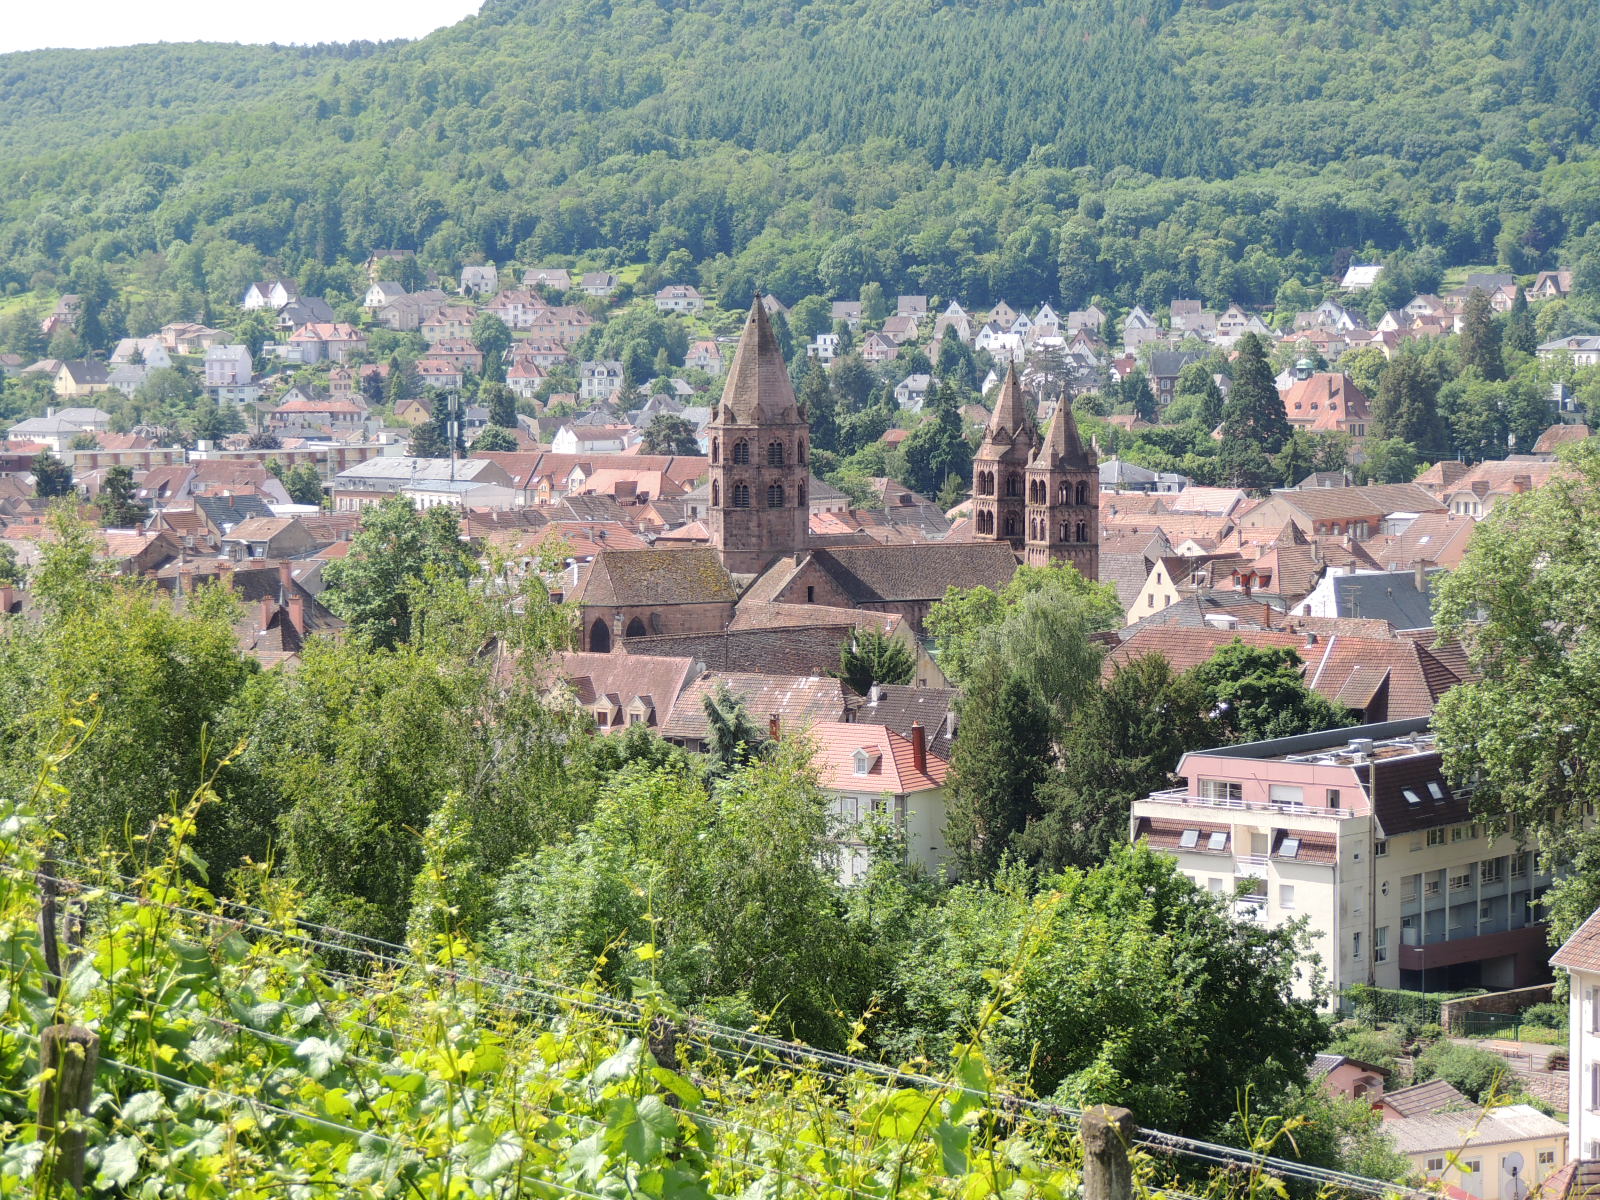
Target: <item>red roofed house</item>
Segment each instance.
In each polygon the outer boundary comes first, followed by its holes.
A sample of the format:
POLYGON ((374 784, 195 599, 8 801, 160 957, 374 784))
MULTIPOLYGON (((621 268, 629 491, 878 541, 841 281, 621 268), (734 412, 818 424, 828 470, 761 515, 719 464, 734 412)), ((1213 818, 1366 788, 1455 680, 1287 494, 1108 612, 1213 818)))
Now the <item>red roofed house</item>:
POLYGON ((1368 399, 1347 375, 1341 373, 1319 372, 1297 380, 1283 394, 1283 403, 1291 426, 1312 432, 1345 433, 1356 443, 1365 438, 1371 417, 1368 399))
POLYGON ((320 398, 302 394, 296 389, 288 398, 266 414, 267 427, 275 431, 294 429, 324 430, 335 433, 348 432, 363 428, 367 415, 366 409, 351 399, 320 398))
POLYGON ((301 362, 314 363, 324 360, 343 363, 366 350, 367 340, 364 333, 345 322, 311 323, 303 325, 290 336, 289 344, 301 348, 301 362))
POLYGON ((908 738, 884 725, 827 721, 815 723, 801 733, 815 744, 813 763, 821 786, 832 798, 833 813, 840 821, 840 877, 847 884, 866 870, 870 860, 864 827, 875 820, 887 823, 904 839, 908 860, 932 873, 947 865, 948 855, 945 843, 947 761, 928 752, 929 733, 919 724, 913 724, 908 738))

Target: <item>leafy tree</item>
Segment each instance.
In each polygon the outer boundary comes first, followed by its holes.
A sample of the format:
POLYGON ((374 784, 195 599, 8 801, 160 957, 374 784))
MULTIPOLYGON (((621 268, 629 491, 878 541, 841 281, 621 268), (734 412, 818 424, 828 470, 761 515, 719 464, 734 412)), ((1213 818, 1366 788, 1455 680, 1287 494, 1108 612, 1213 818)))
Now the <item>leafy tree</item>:
POLYGON ((1042 811, 1037 793, 1048 777, 1053 756, 1050 719, 1047 708, 1031 684, 1007 669, 997 657, 988 657, 975 673, 959 705, 960 731, 952 756, 945 840, 963 878, 987 881, 1014 847, 1014 841, 1042 811))
POLYGON ((970 478, 972 470, 972 448, 966 440, 953 386, 947 382, 939 386, 930 399, 924 420, 907 437, 902 446, 906 464, 905 484, 914 491, 930 496, 937 493, 944 480, 953 475, 960 479, 970 478))
POLYGON ((1369 440, 1366 444, 1364 461, 1360 466, 1366 477, 1375 483, 1399 483, 1412 481, 1417 476, 1418 458, 1415 447, 1399 438, 1369 440))
POLYGON ((0 586, 20 586, 26 579, 26 572, 15 549, 9 544, 0 543, 0 586))
POLYGON ((838 399, 845 415, 857 413, 866 406, 878 382, 859 355, 854 353, 848 353, 834 360, 829 370, 832 391, 838 399))
POLYGON ((644 453, 666 455, 698 455, 700 451, 694 429, 688 420, 677 414, 662 412, 655 415, 643 435, 641 448, 644 453))
POLYGON ((275 433, 263 429, 250 433, 247 444, 251 450, 273 450, 281 448, 282 442, 275 433))
POLYGON ((954 327, 947 327, 940 340, 934 365, 934 372, 941 381, 948 382, 968 392, 975 391, 979 382, 971 348, 961 341, 954 327))
POLYGON ((827 371, 813 360, 808 360, 800 380, 797 399, 809 418, 812 445, 815 450, 831 452, 839 448, 835 397, 830 385, 827 371))
POLYGON ((470 450, 473 455, 488 452, 516 452, 519 444, 515 436, 507 429, 491 424, 484 427, 471 444, 470 450))
POLYGON ((725 684, 720 684, 704 697, 703 705, 708 725, 707 754, 720 774, 727 774, 749 759, 760 754, 766 745, 766 735, 750 717, 742 699, 730 691, 725 684))
POLYGON ((517 426, 516 396, 507 386, 502 383, 487 381, 480 386, 477 400, 488 408, 488 424, 513 431, 517 426))
POLYGON ((48 499, 69 495, 73 489, 73 479, 70 468, 49 451, 41 451, 31 462, 30 469, 34 479, 36 497, 48 499))
POLYGON ((1120 843, 1102 866, 1043 879, 1035 892, 1024 879, 1005 875, 996 889, 967 885, 955 888, 919 941, 897 964, 907 1020, 888 1045, 897 1060, 918 1052, 938 1055, 967 1038, 1002 979, 1007 1001, 993 1028, 988 1052, 1027 1077, 1036 1093, 1070 1105, 1127 1105, 1153 1126, 1189 1135, 1209 1134, 1230 1119, 1246 1091, 1262 1106, 1275 1106, 1304 1081, 1305 1063, 1327 1040, 1317 1000, 1293 994, 1304 973, 1305 939, 1297 927, 1272 927, 1234 920, 1225 899, 1204 894, 1180 872, 1171 856, 1120 843), (1234 1086, 1218 1090, 1207 1081, 1212 1071, 1224 1071, 1234 1086))
POLYGON ((147 504, 134 498, 135 488, 131 469, 125 466, 114 466, 108 470, 97 498, 103 523, 107 528, 131 528, 142 524, 149 517, 149 508, 147 504))
POLYGON ((297 504, 312 505, 321 505, 324 499, 324 491, 321 478, 315 466, 309 462, 301 462, 292 467, 283 477, 282 482, 292 501, 297 504))
POLYGON ((1441 444, 1439 416, 1437 410, 1438 381, 1427 363, 1419 354, 1402 354, 1394 359, 1383 373, 1372 407, 1372 433, 1377 440, 1397 439, 1411 444, 1426 456, 1441 444))
POLYGON ((1071 564, 1063 563, 1043 567, 1021 566, 999 593, 982 586, 970 589, 951 588, 930 612, 924 626, 936 643, 940 668, 948 678, 963 688, 984 654, 983 639, 1004 620, 1023 598, 1038 591, 1065 605, 1077 597, 1088 601, 1090 631, 1113 629, 1122 623, 1122 609, 1112 586, 1085 579, 1071 564))
POLYGON ((844 683, 859 695, 867 695, 874 684, 893 685, 910 683, 914 679, 916 662, 914 655, 907 647, 876 630, 862 629, 841 648, 840 664, 836 673, 844 683))
POLYGON ((862 285, 859 297, 863 322, 869 325, 879 325, 890 315, 888 303, 882 285, 876 282, 868 282, 862 285))
POLYGON ((1199 401, 1197 418, 1208 431, 1215 428, 1222 420, 1224 401, 1221 391, 1215 380, 1211 364, 1206 360, 1199 360, 1185 365, 1181 370, 1175 386, 1175 398, 1192 397, 1199 401))
POLYGON ((1505 373, 1501 350, 1502 332, 1487 295, 1480 289, 1473 289, 1466 299, 1462 314, 1462 323, 1458 341, 1458 354, 1462 368, 1476 368, 1483 378, 1492 381, 1504 379, 1505 373))
POLYGON ((1302 661, 1295 649, 1284 647, 1252 647, 1236 637, 1189 673, 1206 694, 1209 707, 1227 741, 1235 743, 1251 742, 1352 725, 1353 718, 1307 687, 1301 673, 1302 661))
POLYGON ((1503 1098, 1515 1079, 1505 1058, 1484 1049, 1443 1040, 1434 1043, 1416 1058, 1413 1076, 1418 1083, 1440 1078, 1460 1091, 1473 1103, 1483 1104, 1498 1096, 1503 1098))
POLYGON ((1157 402, 1144 371, 1136 367, 1120 381, 1120 403, 1138 418, 1153 423, 1157 420, 1158 414, 1157 402))
POLYGON ((476 315, 471 328, 470 339, 474 345, 484 356, 483 377, 487 380, 498 381, 504 379, 504 354, 510 345, 512 338, 511 333, 504 321, 493 313, 485 311, 476 315))
POLYGON ((1435 727, 1449 778, 1475 782, 1474 807, 1497 835, 1515 829, 1517 841, 1541 848, 1548 867, 1565 869, 1550 889, 1552 940, 1563 941, 1600 902, 1600 840, 1582 815, 1600 796, 1595 767, 1600 738, 1593 664, 1600 661, 1595 608, 1600 599, 1600 569, 1589 547, 1600 532, 1600 448, 1583 441, 1565 453, 1571 473, 1555 475, 1544 488, 1499 503, 1478 526, 1460 566, 1440 583, 1435 603, 1439 637, 1460 640, 1478 677, 1444 694, 1436 711, 1435 727))
POLYGON ((1225 452, 1230 444, 1252 446, 1266 454, 1277 453, 1289 438, 1291 430, 1283 404, 1276 388, 1264 345, 1255 334, 1245 334, 1238 342, 1232 384, 1223 408, 1222 433, 1225 452))
POLYGON ((1025 831, 1020 844, 1030 859, 1049 871, 1070 867, 1092 867, 1106 860, 1115 846, 1126 841, 1131 803, 1169 784, 1178 761, 1184 752, 1214 744, 1219 735, 1210 716, 1210 697, 1192 673, 1176 674, 1165 657, 1151 653, 1121 667, 1082 704, 1061 749, 1061 767, 1041 790, 1042 817, 1025 831))
POLYGON ((1311 444, 1311 435, 1301 430, 1296 430, 1285 444, 1283 450, 1278 454, 1276 464, 1278 476, 1284 487, 1293 487, 1314 470, 1314 456, 1311 444))
POLYGON ((380 648, 393 648, 413 637, 413 608, 417 589, 433 578, 465 578, 468 560, 461 541, 459 518, 452 508, 441 506, 419 512, 407 497, 395 495, 363 510, 361 527, 352 540, 349 554, 323 568, 328 590, 321 596, 325 604, 348 625, 351 637, 380 648))

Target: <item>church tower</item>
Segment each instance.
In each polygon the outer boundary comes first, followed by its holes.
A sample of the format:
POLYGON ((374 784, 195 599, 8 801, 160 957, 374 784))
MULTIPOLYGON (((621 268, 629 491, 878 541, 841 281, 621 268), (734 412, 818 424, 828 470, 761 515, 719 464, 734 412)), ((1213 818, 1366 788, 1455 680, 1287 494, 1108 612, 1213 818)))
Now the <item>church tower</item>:
POLYGON ((1027 532, 1025 562, 1031 566, 1044 566, 1054 562, 1071 562, 1087 580, 1098 579, 1099 476, 1096 452, 1083 446, 1068 397, 1062 397, 1047 433, 1026 471, 1027 502, 1027 532))
POLYGON ((722 397, 708 428, 710 440, 710 496, 708 522, 711 542, 730 574, 757 574, 777 558, 804 551, 809 541, 809 422, 797 403, 784 360, 758 293, 754 299, 731 363, 722 397))
POLYGON ((1036 432, 1013 362, 1000 389, 985 436, 974 458, 973 502, 974 538, 981 541, 1008 541, 1020 553, 1026 540, 1025 480, 1036 442, 1036 432))

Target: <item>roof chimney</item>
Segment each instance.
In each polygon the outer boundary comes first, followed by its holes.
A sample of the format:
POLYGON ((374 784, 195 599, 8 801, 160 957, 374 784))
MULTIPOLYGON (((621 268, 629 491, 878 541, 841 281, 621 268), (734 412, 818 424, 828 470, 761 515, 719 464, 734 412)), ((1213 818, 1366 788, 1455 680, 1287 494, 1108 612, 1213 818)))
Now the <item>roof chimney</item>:
POLYGON ((1309 630, 1306 634, 1306 640, 1305 645, 1309 647, 1317 645, 1319 641, 1318 633, 1309 630))
POLYGON ((1432 564, 1428 559, 1419 559, 1414 566, 1413 572, 1415 588, 1419 595, 1426 595, 1427 587, 1427 570, 1432 564))
POLYGON ((298 590, 290 593, 288 601, 288 619, 298 634, 304 636, 306 630, 304 604, 304 597, 298 590))
POLYGON ((876 705, 880 702, 882 695, 881 685, 874 683, 869 688, 868 698, 869 704, 876 705))
POLYGON ((776 711, 769 715, 769 735, 771 739, 775 741, 780 738, 780 716, 776 711))
POLYGON ((956 732, 957 717, 955 707, 947 708, 944 724, 944 735, 946 739, 953 740, 955 736, 956 732))
POLYGON ((920 722, 913 721, 910 732, 914 767, 920 773, 927 774, 927 757, 925 729, 920 722))

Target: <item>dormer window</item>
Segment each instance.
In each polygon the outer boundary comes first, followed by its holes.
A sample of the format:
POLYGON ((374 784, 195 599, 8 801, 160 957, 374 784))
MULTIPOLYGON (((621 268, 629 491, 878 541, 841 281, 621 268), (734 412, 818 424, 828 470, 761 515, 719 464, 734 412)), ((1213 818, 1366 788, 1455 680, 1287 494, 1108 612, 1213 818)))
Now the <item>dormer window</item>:
POLYGON ((863 776, 870 774, 878 761, 879 755, 875 750, 868 748, 859 748, 852 754, 854 775, 863 776))

